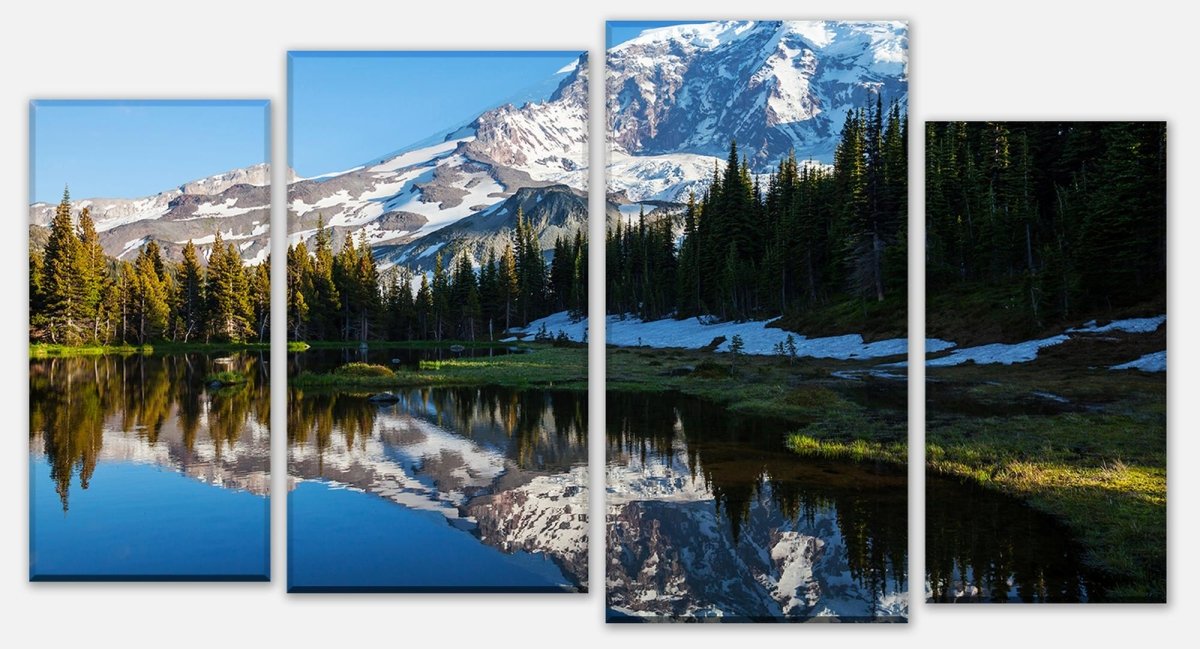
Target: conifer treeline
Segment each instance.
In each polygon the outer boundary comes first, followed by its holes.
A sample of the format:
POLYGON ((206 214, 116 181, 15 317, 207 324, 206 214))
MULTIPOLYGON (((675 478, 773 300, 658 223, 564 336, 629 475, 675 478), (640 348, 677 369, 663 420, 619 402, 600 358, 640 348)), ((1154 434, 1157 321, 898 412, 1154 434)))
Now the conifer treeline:
POLYGON ((647 219, 644 212, 634 224, 618 223, 609 229, 606 244, 608 283, 607 312, 634 315, 644 319, 713 315, 723 319, 748 319, 801 311, 848 298, 882 302, 889 294, 904 295, 906 283, 907 149, 905 115, 897 102, 885 110, 879 97, 872 106, 848 112, 832 168, 799 163, 792 154, 764 182, 753 174, 733 141, 724 169, 716 168, 703 196, 691 196, 683 214, 683 240, 677 245, 677 229, 670 218, 647 219))
POLYGON ((1166 131, 1164 123, 952 122, 926 125, 927 282, 930 300, 950 291, 983 288, 1002 294, 1008 308, 1019 311, 1031 330, 1166 297, 1166 131))
POLYGON ((288 331, 291 340, 492 340, 511 327, 523 326, 550 313, 567 310, 578 319, 586 313, 587 243, 582 231, 570 239, 561 236, 556 240, 553 259, 547 265, 534 227, 518 209, 516 231, 499 256, 491 249, 477 270, 466 250, 456 255, 448 265, 439 251, 432 274, 415 274, 409 269, 396 266, 381 273, 364 235, 356 242, 349 236, 335 255, 329 231, 319 222, 311 251, 303 241, 288 247, 288 331))
POLYGON ((69 345, 133 343, 142 344, 158 341, 187 342, 228 342, 267 341, 269 334, 269 260, 254 267, 245 267, 234 244, 225 244, 218 230, 207 266, 202 268, 191 240, 183 249, 183 260, 176 265, 164 260, 157 242, 146 243, 132 263, 105 256, 88 209, 81 210, 77 224, 72 221, 69 193, 65 191, 51 223, 45 248, 39 251, 31 247, 29 255, 30 341, 69 345))

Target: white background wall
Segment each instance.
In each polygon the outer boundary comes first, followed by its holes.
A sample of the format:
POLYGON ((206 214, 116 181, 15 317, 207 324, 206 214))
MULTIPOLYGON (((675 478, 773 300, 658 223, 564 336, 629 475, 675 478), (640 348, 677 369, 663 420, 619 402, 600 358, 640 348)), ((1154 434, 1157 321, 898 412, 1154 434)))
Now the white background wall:
MULTIPOLYGON (((3 288, 2 417, 9 424, 0 453, 0 631, 7 646, 269 645, 390 646, 509 644, 532 647, 643 645, 679 642, 698 647, 727 647, 732 641, 907 646, 1140 646, 1181 643, 1199 599, 1190 580, 1198 576, 1194 544, 1197 479, 1186 464, 1196 460, 1196 346, 1182 331, 1195 330, 1196 298, 1188 283, 1197 276, 1197 132, 1196 13, 1181 2, 1094 2, 1075 8, 1045 0, 932 6, 909 1, 780 3, 753 0, 652 3, 645 0, 559 0, 550 2, 358 1, 268 3, 248 0, 192 2, 8 2, 0 18, 0 142, 3 288), (929 119, 1165 119, 1169 121, 1171 306, 1170 311, 1170 605, 1160 606, 931 607, 914 600, 908 627, 604 627, 601 552, 592 553, 593 593, 578 596, 386 595, 285 595, 284 466, 276 461, 273 503, 273 582, 266 584, 27 584, 27 495, 26 208, 28 200, 28 100, 34 98, 272 98, 274 160, 285 162, 286 49, 589 49, 598 56, 604 48, 604 19, 901 18, 911 21, 911 214, 922 215, 922 122, 929 119)), ((920 595, 923 570, 923 478, 915 461, 911 469, 910 572, 920 595)), ((911 266, 913 340, 923 338, 920 246, 913 244, 911 266)), ((910 396, 913 448, 922 447, 923 373, 917 362, 910 396)), ((602 394, 595 392, 591 412, 593 466, 602 467, 602 394)), ((593 313, 602 309, 602 255, 592 255, 593 313)), ((282 238, 276 238, 275 314, 283 313, 282 238)), ((273 412, 275 458, 284 458, 283 408, 273 412)), ((593 91, 592 142, 603 143, 600 94, 593 91)), ((592 345, 592 385, 603 385, 602 347, 592 345)), ((275 183, 275 225, 283 224, 284 185, 275 183)), ((601 512, 602 473, 593 471, 593 512, 601 512)), ((599 549, 602 518, 592 516, 593 543, 599 549)), ((602 164, 603 146, 593 146, 593 168, 602 164)), ((910 232, 918 243, 924 231, 917 217, 910 232)), ((593 79, 600 79, 602 57, 593 57, 593 79)), ((592 213, 601 213, 602 193, 595 191, 592 213)), ((280 376, 274 386, 278 404, 284 387, 280 376)), ((598 242, 602 225, 597 219, 591 233, 598 242)))

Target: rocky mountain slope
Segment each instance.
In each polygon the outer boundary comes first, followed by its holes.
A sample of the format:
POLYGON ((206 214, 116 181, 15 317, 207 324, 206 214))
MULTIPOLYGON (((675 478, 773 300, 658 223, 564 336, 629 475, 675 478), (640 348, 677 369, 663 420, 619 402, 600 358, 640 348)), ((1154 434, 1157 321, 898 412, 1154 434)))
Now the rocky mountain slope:
MULTIPOLYGON (((151 196, 133 199, 90 198, 73 201, 73 213, 77 216, 80 210, 87 208, 93 219, 102 245, 107 254, 122 259, 132 259, 139 249, 151 241, 156 241, 168 258, 180 260, 182 248, 190 239, 206 258, 219 230, 225 241, 236 244, 245 263, 256 264, 266 260, 270 247, 269 231, 270 215, 270 167, 264 163, 185 183, 151 196)), ((31 243, 36 244, 43 237, 33 234, 48 225, 54 214, 57 204, 35 203, 30 205, 31 243)))

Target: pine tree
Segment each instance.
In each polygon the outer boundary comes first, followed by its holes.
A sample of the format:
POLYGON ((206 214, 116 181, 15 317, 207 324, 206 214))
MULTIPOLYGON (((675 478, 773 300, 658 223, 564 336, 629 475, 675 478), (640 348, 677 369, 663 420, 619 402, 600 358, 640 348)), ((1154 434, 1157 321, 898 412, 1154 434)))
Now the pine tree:
POLYGON ((450 311, 450 289, 449 280, 444 266, 442 254, 438 252, 436 256, 431 289, 431 323, 434 339, 440 341, 445 337, 450 311))
POLYGON ((218 231, 211 249, 206 277, 205 292, 208 305, 208 335, 218 340, 230 342, 242 342, 252 335, 253 310, 247 294, 247 284, 245 272, 234 244, 225 245, 220 232, 218 231))
POLYGON ((183 259, 179 266, 178 275, 179 290, 177 307, 182 341, 186 343, 204 330, 205 303, 203 270, 199 263, 194 243, 189 239, 183 249, 183 259))
POLYGON ((259 343, 269 341, 270 307, 270 297, 271 293, 270 280, 270 255, 261 263, 252 267, 247 278, 248 290, 255 336, 259 343))
POLYGON ((80 307, 80 314, 83 319, 83 326, 89 329, 84 335, 87 340, 95 342, 100 340, 102 327, 107 315, 103 310, 102 297, 107 276, 107 260, 97 234, 89 209, 85 207, 81 210, 79 218, 79 229, 80 243, 76 274, 78 278, 81 302, 80 307))
POLYGON ((147 246, 142 249, 133 265, 133 272, 131 289, 131 309, 133 316, 133 332, 138 344, 145 344, 158 338, 168 326, 170 313, 167 287, 157 271, 162 261, 157 249, 147 246))
POLYGON ((82 342, 79 314, 82 300, 81 289, 76 276, 79 267, 80 243, 72 222, 69 191, 64 189, 63 197, 51 222, 42 265, 42 293, 47 333, 50 342, 62 344, 77 344, 82 342))
POLYGON ((310 317, 309 308, 309 300, 314 296, 313 283, 313 267, 306 244, 302 241, 288 248, 287 259, 287 300, 288 330, 291 340, 297 341, 302 340, 307 333, 307 325, 310 317))
POLYGON ((506 244, 499 262, 498 271, 499 295, 503 304, 503 317, 504 327, 506 331, 512 328, 513 320, 516 315, 516 308, 520 287, 516 260, 513 247, 511 243, 506 244))

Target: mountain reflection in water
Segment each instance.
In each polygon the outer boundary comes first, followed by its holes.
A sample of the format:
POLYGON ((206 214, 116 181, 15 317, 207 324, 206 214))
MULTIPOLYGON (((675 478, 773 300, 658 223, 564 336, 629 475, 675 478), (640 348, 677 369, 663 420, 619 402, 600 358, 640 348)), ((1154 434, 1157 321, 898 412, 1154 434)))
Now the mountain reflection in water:
POLYGON ((292 590, 585 590, 587 585, 587 473, 586 394, 571 392, 472 387, 398 390, 398 402, 383 405, 369 401, 366 394, 292 389, 289 394, 289 487, 292 491, 290 544, 305 560, 292 562, 289 575, 292 590), (340 515, 336 507, 371 507, 356 501, 353 491, 382 499, 393 507, 340 515), (315 537, 344 534, 344 541, 359 550, 351 554, 323 550, 315 537), (338 506, 329 495, 300 489, 312 481, 343 492, 338 506), (459 570, 463 563, 478 567, 471 575, 459 570))
POLYGON ((904 471, 879 466, 802 458, 784 448, 787 423, 733 414, 712 403, 677 395, 612 393, 607 394, 607 602, 610 621, 689 621, 720 618, 729 621, 783 621, 833 617, 842 621, 899 621, 907 617, 907 491, 904 471))

